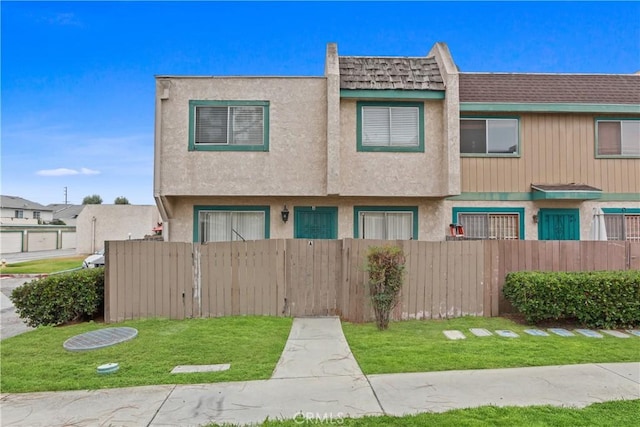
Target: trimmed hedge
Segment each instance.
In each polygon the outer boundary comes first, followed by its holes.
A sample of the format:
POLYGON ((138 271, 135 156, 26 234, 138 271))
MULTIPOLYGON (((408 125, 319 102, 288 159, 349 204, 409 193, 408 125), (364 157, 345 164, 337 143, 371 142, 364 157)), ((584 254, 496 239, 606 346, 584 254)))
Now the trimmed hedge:
POLYGON ((11 296, 18 315, 27 322, 29 326, 35 327, 43 325, 58 325, 96 315, 104 305, 104 268, 93 268, 52 275, 29 282, 13 290, 11 296))
POLYGON ((635 327, 640 325, 640 270, 624 271, 564 272, 516 272, 507 274, 503 292, 507 300, 520 312, 525 315, 526 320, 531 323, 547 320, 574 319, 587 327, 598 328, 612 328, 635 327))

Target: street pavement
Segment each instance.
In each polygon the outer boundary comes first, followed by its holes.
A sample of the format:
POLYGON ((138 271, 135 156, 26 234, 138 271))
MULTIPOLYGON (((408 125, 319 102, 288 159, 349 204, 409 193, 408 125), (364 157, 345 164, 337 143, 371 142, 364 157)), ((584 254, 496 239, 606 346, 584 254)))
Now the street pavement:
POLYGON ((16 278, 2 277, 0 280, 0 340, 15 336, 33 329, 27 325, 23 320, 18 317, 14 306, 10 299, 11 292, 16 288, 33 279, 29 277, 16 278))
POLYGON ((0 407, 3 426, 159 426, 196 426, 214 422, 240 424, 258 423, 267 419, 293 419, 300 424, 326 424, 339 425, 345 417, 361 417, 367 415, 402 415, 490 405, 502 406, 552 405, 557 406, 582 407, 598 402, 626 399, 640 399, 640 362, 536 367, 374 375, 364 376, 347 345, 338 318, 296 318, 283 352, 270 380, 186 385, 170 385, 94 390, 0 395, 0 407))
POLYGON ((74 249, 59 249, 57 250, 36 251, 30 252, 25 252, 0 254, 0 260, 5 260, 8 264, 27 261, 51 258, 62 257, 69 257, 77 255, 76 250, 74 249))

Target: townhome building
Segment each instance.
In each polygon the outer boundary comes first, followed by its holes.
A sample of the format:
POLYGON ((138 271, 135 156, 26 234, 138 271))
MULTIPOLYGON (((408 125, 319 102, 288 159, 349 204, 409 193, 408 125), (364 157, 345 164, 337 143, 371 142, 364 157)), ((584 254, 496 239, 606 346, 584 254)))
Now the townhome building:
POLYGON ((461 194, 446 201, 453 221, 464 224, 466 235, 479 238, 561 240, 588 240, 598 237, 591 234, 596 209, 596 215, 604 215, 608 240, 640 240, 640 97, 640 75, 488 73, 459 73, 460 118, 461 194))
POLYGON ((606 222, 607 239, 640 239, 640 75, 510 74, 460 72, 445 43, 436 43, 425 57, 338 56, 337 44, 327 44, 324 76, 156 76, 154 197, 163 219, 163 236, 170 241, 206 242, 278 238, 327 239, 346 238, 444 240, 449 236, 482 239, 590 239, 595 217, 606 222))

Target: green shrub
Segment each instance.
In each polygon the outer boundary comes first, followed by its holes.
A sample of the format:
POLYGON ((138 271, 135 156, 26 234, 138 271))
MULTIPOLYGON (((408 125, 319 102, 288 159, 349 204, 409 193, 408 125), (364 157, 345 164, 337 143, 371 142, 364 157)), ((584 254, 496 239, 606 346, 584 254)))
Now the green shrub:
POLYGON ((29 282, 13 290, 11 297, 19 316, 26 321, 29 326, 36 327, 42 325, 58 325, 96 315, 103 306, 104 300, 104 268, 96 268, 52 275, 29 282))
POLYGON ((640 325, 640 270, 625 271, 565 272, 514 272, 507 275, 503 291, 505 297, 517 310, 523 314, 528 322, 535 323, 545 320, 574 319, 586 326, 596 328, 634 327, 640 325))
POLYGON ((367 255, 367 270, 369 273, 369 290, 376 319, 378 329, 383 330, 388 328, 389 321, 391 312, 398 302, 398 296, 403 282, 404 272, 405 257, 401 248, 394 246, 385 246, 381 247, 373 246, 369 248, 367 255))

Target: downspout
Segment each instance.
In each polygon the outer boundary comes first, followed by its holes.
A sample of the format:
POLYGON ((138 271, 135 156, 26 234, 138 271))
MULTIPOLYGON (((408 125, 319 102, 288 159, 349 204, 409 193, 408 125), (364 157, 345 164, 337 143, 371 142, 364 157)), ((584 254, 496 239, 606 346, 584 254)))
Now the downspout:
POLYGON ((161 194, 161 150, 162 128, 162 100, 169 100, 170 92, 170 82, 157 77, 155 104, 154 150, 154 198, 163 222, 163 228, 162 233, 164 242, 169 240, 169 225, 170 215, 166 200, 161 194))
POLYGON ((95 250, 95 246, 96 226, 96 218, 97 217, 93 216, 91 222, 91 231, 92 235, 91 246, 91 252, 93 255, 96 251, 95 250))

